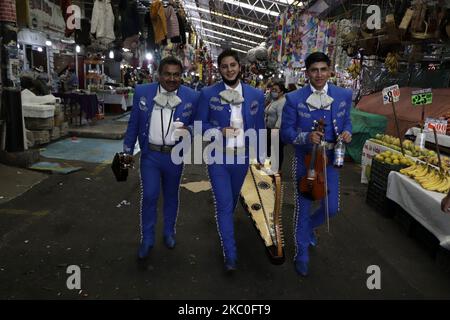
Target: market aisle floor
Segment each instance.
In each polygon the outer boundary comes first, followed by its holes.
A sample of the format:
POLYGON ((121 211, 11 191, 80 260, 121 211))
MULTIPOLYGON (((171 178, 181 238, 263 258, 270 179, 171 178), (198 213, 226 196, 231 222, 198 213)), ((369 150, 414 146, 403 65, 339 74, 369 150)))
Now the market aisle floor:
MULTIPOLYGON (((231 276, 224 274, 221 250, 214 217, 214 207, 210 191, 194 192, 181 187, 181 207, 177 225, 177 246, 173 251, 164 247, 161 234, 162 218, 158 222, 157 242, 147 263, 137 263, 136 254, 138 239, 140 188, 138 170, 132 171, 127 182, 119 183, 115 181, 109 166, 83 163, 84 170, 67 175, 52 175, 18 198, 0 205, 0 243, 0 299, 34 298, 57 299, 313 299, 450 299, 450 275, 440 267, 425 246, 407 235, 398 222, 381 216, 365 204, 366 186, 359 184, 360 175, 359 166, 346 163, 343 173, 342 188, 342 202, 343 212, 331 221, 331 234, 323 226, 319 231, 319 245, 311 252, 311 269, 309 278, 298 277, 291 262, 294 252, 292 233, 293 193, 291 177, 285 176, 283 212, 287 259, 283 265, 278 266, 269 264, 261 240, 240 205, 235 213, 235 229, 239 258, 238 272, 231 276), (66 289, 67 265, 78 265, 81 269, 81 291, 66 289), (381 273, 381 290, 367 289, 367 268, 372 265, 380 266, 381 273)), ((183 183, 203 181, 207 180, 205 167, 188 165, 185 169, 183 183)), ((286 160, 292 156, 292 150, 288 150, 286 160)), ((286 162, 284 172, 291 172, 286 162)))

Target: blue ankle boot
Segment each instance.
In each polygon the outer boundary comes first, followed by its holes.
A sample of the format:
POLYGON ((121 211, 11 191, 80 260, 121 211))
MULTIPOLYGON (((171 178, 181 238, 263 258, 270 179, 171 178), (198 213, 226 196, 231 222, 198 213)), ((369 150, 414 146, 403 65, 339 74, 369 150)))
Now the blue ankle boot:
POLYGON ((306 277, 308 274, 308 262, 306 261, 297 260, 295 263, 295 268, 297 273, 302 276, 306 277))
POLYGON ((146 259, 148 256, 150 252, 153 247, 153 242, 151 241, 142 241, 139 246, 138 253, 138 258, 141 259, 146 259))
POLYGON ((174 248, 176 243, 174 235, 168 235, 164 236, 164 242, 167 248, 172 249, 174 248))

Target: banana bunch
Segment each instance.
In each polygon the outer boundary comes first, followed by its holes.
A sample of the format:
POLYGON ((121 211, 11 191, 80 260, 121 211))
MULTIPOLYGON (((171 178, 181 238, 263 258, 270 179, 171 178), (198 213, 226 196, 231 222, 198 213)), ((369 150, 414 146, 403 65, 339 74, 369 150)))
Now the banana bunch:
POLYGON ((429 191, 434 191, 442 193, 447 193, 450 188, 450 178, 449 176, 429 167, 429 166, 422 164, 415 164, 411 166, 400 170, 400 173, 404 174, 412 178, 416 181, 425 189, 429 191))
POLYGON ((347 69, 347 70, 353 79, 357 79, 359 77, 361 70, 361 66, 359 62, 353 62, 347 69))
POLYGON ((398 72, 399 65, 398 61, 400 57, 397 53, 396 53, 389 52, 385 60, 385 64, 390 74, 394 74, 398 72))

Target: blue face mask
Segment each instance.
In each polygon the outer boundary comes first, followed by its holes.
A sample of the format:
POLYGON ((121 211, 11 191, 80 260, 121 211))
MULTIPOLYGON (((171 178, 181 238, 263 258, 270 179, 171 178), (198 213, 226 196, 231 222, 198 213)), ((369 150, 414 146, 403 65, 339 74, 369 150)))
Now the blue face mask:
POLYGON ((273 99, 277 99, 278 97, 278 93, 276 92, 271 92, 271 96, 273 99))

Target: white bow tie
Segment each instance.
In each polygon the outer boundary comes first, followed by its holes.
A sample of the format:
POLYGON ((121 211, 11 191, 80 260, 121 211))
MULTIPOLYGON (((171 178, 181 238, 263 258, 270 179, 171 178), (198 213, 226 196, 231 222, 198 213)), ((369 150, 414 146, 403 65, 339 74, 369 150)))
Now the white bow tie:
POLYGON ((325 92, 321 91, 314 91, 308 98, 306 101, 309 106, 311 111, 315 109, 331 110, 330 109, 331 105, 334 100, 332 97, 328 96, 325 92))
POLYGON ((242 96, 238 91, 231 89, 228 89, 221 91, 219 94, 222 99, 226 102, 230 104, 237 105, 242 104, 240 103, 244 102, 244 98, 242 96))
POLYGON ((160 93, 156 95, 152 100, 156 103, 155 107, 157 110, 166 108, 168 109, 172 109, 174 108, 181 103, 181 99, 173 92, 171 93, 167 92, 169 93, 160 93))

